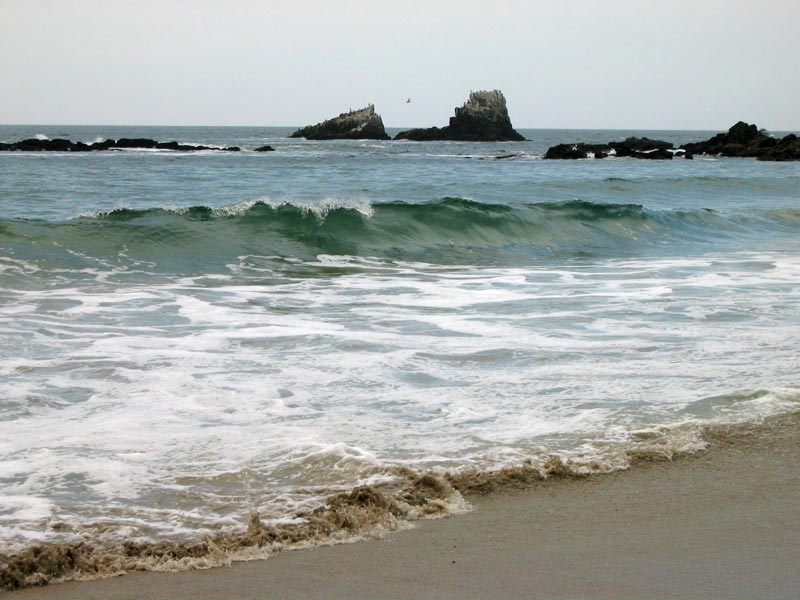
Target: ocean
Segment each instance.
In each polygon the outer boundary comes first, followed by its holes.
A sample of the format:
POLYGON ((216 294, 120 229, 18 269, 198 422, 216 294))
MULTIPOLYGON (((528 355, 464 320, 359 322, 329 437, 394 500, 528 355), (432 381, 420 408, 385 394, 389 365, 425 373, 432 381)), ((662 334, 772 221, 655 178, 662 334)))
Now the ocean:
POLYGON ((699 156, 692 160, 540 160, 550 145, 574 142, 604 143, 635 135, 681 143, 708 139, 715 131, 519 130, 530 141, 509 143, 341 141, 288 140, 293 128, 224 127, 0 126, 0 142, 39 136, 91 142, 111 136, 243 148, 239 153, 136 150, 85 153, 0 153, 0 565, 5 585, 101 576, 137 568, 171 570, 263 557, 279 549, 350 540, 408 526, 415 520, 470 510, 462 491, 505 476, 602 473, 625 468, 641 457, 667 458, 704 449, 703 429, 709 425, 753 422, 800 409, 800 164, 699 156), (268 143, 276 152, 252 152, 268 143))

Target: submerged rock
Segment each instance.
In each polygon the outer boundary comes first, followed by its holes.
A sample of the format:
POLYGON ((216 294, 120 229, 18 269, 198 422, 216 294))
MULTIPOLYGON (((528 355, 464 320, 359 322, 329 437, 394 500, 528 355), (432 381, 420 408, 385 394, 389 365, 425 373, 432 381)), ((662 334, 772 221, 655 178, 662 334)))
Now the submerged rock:
POLYGON ((386 133, 381 116, 375 112, 374 105, 370 104, 365 108, 340 114, 339 116, 315 125, 307 126, 292 133, 289 137, 294 138, 304 138, 310 140, 359 139, 389 140, 390 138, 386 133))
POLYGON ((800 142, 795 134, 790 134, 781 139, 775 138, 758 129, 755 124, 750 124, 740 121, 730 128, 727 133, 720 133, 705 141, 685 144, 680 147, 688 153, 715 155, 729 157, 754 157, 759 160, 772 161, 783 161, 800 160, 800 142))
POLYGON ((468 100, 463 106, 455 108, 455 116, 450 118, 449 125, 442 128, 436 127, 416 129, 401 132, 396 135, 395 139, 404 139, 416 141, 450 140, 455 141, 525 141, 524 137, 514 130, 509 117, 505 98, 500 90, 471 92, 468 100))
POLYGON ((87 144, 58 138, 50 139, 26 139, 19 142, 9 143, 0 143, 0 151, 23 151, 30 152, 43 151, 66 152, 79 152, 100 151, 124 149, 152 149, 186 151, 215 150, 219 151, 232 152, 240 151, 240 147, 214 147, 199 145, 180 144, 176 141, 166 142, 158 142, 152 139, 140 138, 121 138, 117 140, 109 139, 104 141, 87 144))

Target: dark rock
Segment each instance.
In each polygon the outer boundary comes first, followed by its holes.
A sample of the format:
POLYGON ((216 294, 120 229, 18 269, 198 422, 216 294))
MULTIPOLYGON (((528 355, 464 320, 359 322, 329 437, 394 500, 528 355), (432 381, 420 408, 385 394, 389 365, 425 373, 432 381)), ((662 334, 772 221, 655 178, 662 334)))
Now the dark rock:
POLYGON ((62 146, 61 142, 67 140, 52 140, 44 139, 44 140, 32 138, 30 139, 25 139, 15 143, 10 144, 10 150, 15 150, 31 152, 32 151, 46 151, 53 147, 55 151, 60 151, 62 146))
POLYGON ((403 139, 418 141, 448 140, 457 141, 525 141, 524 137, 514 130, 509 117, 505 98, 500 90, 471 92, 468 100, 463 106, 455 108, 455 116, 450 118, 449 125, 443 128, 435 127, 409 130, 398 133, 395 137, 396 140, 403 139))
POLYGON ((65 152, 73 149, 73 145, 69 140, 63 139, 40 139, 32 138, 13 143, 3 145, 2 149, 9 151, 24 151, 28 152, 43 151, 56 151, 65 152))
POLYGON ((786 143, 781 140, 781 143, 775 147, 767 149, 757 157, 757 160, 762 161, 795 161, 800 160, 800 144, 796 141, 793 143, 786 143))
POLYGON ((587 158, 588 154, 585 144, 559 144, 548 149, 544 157, 546 159, 580 159, 587 158))
POLYGON ((748 145, 762 136, 755 124, 747 124, 741 121, 730 128, 726 137, 726 143, 730 143, 748 145))
POLYGON ((155 147, 158 149, 179 150, 181 149, 181 145, 176 141, 172 141, 170 142, 165 142, 157 143, 155 147))
POLYGON ((773 138, 753 124, 748 124, 740 121, 730 128, 727 133, 720 133, 705 141, 685 144, 681 148, 692 154, 704 154, 731 157, 754 157, 759 160, 772 161, 779 161, 800 160, 800 144, 796 135, 790 134, 781 139, 773 138))
POLYGON ((70 141, 66 139, 57 138, 50 140, 42 140, 42 146, 45 150, 50 151, 59 151, 63 152, 72 150, 74 145, 70 141))
POLYGON ((667 150, 663 149, 656 149, 656 150, 645 152, 633 152, 631 156, 638 159, 653 160, 673 160, 673 153, 667 150))
POLYGON ((140 138, 119 138, 116 142, 114 147, 126 149, 154 149, 159 144, 155 140, 140 138))
POLYGON ((101 142, 94 142, 91 146, 92 150, 107 150, 113 147, 116 143, 116 141, 112 139, 107 139, 101 142))
POLYGON ((770 137, 761 138, 757 143, 758 148, 766 149, 776 147, 782 142, 776 138, 770 137))
POLYGON ((255 149, 254 151, 259 152, 270 152, 275 151, 275 149, 268 145, 266 145, 255 149))
POLYGON ((447 128, 431 127, 432 128, 416 129, 412 129, 407 131, 399 132, 394 139, 397 140, 406 139, 414 141, 428 141, 445 140, 450 139, 448 136, 447 128))
POLYGON ((629 155, 634 152, 645 152, 655 150, 668 150, 674 148, 672 143, 659 140, 652 140, 646 137, 640 138, 630 137, 621 142, 611 142, 607 145, 615 150, 619 156, 621 151, 627 153, 624 155, 629 155))
POLYGON ((310 140, 355 139, 366 139, 389 140, 390 138, 386 133, 381 117, 375 112, 374 105, 370 104, 366 108, 341 114, 337 117, 330 119, 318 124, 305 127, 294 132, 288 137, 295 138, 304 138, 310 140))
POLYGON ((145 138, 121 138, 112 145, 107 148, 112 149, 150 149, 169 150, 187 152, 212 150, 216 151, 233 152, 240 151, 240 147, 214 147, 202 145, 197 145, 181 144, 176 141, 162 142, 158 142, 154 140, 145 138))

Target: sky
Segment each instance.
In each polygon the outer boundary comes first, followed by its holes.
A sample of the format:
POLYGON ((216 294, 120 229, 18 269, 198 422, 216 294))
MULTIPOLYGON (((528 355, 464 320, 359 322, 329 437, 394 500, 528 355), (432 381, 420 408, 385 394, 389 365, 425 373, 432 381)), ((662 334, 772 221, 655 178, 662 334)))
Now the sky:
POLYGON ((373 102, 387 127, 443 126, 472 90, 499 89, 503 91, 516 128, 726 129, 741 119, 773 131, 800 131, 800 3, 796 0, 672 0, 665 2, 635 0, 419 1, 305 0, 0 0, 0 124, 210 125, 302 126, 373 102))

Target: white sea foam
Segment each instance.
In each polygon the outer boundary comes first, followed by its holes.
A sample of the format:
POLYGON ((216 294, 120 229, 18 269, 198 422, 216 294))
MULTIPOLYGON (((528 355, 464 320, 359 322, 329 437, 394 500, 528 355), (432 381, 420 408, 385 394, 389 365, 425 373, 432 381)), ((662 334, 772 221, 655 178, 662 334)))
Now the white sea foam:
POLYGON ((337 209, 348 209, 355 210, 366 216, 370 217, 375 213, 371 203, 368 199, 356 200, 349 199, 345 201, 334 198, 325 198, 321 200, 313 201, 291 200, 276 200, 266 196, 256 200, 246 203, 247 209, 251 208, 255 203, 260 202, 276 209, 281 207, 288 206, 297 208, 304 212, 311 213, 323 219, 330 211, 337 209))
POLYGON ((12 547, 18 544, 27 542, 45 540, 47 535, 42 532, 41 524, 51 517, 55 507, 54 503, 42 498, 39 494, 33 495, 18 495, 0 494, 0 537, 4 542, 5 548, 12 547), (19 523, 29 523, 32 527, 18 527, 19 523))
POLYGON ((153 283, 124 285, 93 279, 91 285, 4 291, 0 332, 8 340, 0 372, 6 420, 0 420, 0 451, 6 496, 43 499, 43 504, 6 512, 4 526, 26 539, 41 534, 40 519, 51 518, 71 523, 114 522, 117 530, 143 536, 180 535, 241 524, 253 508, 278 518, 321 501, 329 493, 365 482, 391 479, 391 465, 428 469, 494 468, 556 453, 586 469, 624 468, 627 448, 665 453, 700 448, 699 424, 759 418, 800 406, 795 372, 798 323, 795 300, 800 257, 785 253, 688 259, 595 261, 586 265, 478 268, 324 255, 297 268, 325 267, 325 276, 267 278, 260 272, 209 277, 185 277, 153 283), (737 322, 735 337, 725 323, 737 322))
POLYGON ((18 271, 24 273, 31 274, 40 270, 38 266, 32 262, 13 258, 8 256, 0 256, 0 273, 7 271, 18 271))

